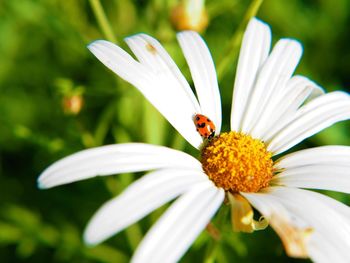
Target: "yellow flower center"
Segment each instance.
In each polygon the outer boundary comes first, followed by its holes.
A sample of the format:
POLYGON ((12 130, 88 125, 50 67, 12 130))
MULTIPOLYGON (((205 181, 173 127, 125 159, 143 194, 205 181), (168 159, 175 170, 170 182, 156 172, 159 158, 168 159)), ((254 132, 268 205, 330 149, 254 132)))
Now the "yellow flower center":
POLYGON ((206 146, 202 149, 201 158, 202 165, 205 172, 215 185, 233 193, 238 192, 257 192, 262 188, 267 187, 273 175, 273 167, 272 154, 267 151, 265 144, 261 141, 243 133, 233 132, 223 133, 209 141, 206 146))

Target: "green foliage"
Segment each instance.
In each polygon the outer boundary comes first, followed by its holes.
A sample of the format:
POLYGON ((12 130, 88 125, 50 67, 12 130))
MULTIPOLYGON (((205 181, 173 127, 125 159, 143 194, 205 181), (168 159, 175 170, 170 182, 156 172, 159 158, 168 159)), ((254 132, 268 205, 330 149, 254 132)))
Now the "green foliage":
MULTIPOLYGON (((171 146, 178 149, 192 150, 158 112, 132 87, 109 71, 88 52, 86 45, 96 39, 110 39, 125 48, 123 37, 139 32, 145 32, 159 39, 171 54, 189 81, 190 74, 175 38, 175 31, 170 22, 170 13, 177 1, 155 0, 105 0, 72 0, 68 1, 52 0, 5 0, 0 2, 0 198, 0 262, 127 262, 142 237, 163 211, 165 207, 159 209, 146 218, 101 245, 91 248, 82 243, 82 232, 89 219, 100 205, 122 190, 134 179, 134 175, 123 175, 89 180, 45 191, 36 188, 36 177, 53 161, 84 148, 113 143, 140 141, 171 146), (82 101, 82 110, 74 114, 67 114, 64 102, 76 94, 82 101)), ((210 20, 209 26, 203 35, 209 46, 218 69, 223 106, 223 130, 228 129, 233 80, 242 33, 249 18, 255 14, 273 26, 274 38, 291 37, 299 39, 304 44, 304 57, 297 73, 308 75, 328 91, 339 89, 347 90, 349 85, 350 51, 348 44, 350 32, 350 4, 348 0, 329 1, 294 0, 290 1, 268 0, 264 1, 207 0, 206 5, 210 20)), ((220 241, 216 241, 205 231, 181 261, 189 262, 303 262, 285 257, 281 243, 274 232, 270 230, 249 234, 232 233, 227 207, 223 207, 212 222, 222 235, 220 241)), ((328 144, 340 144, 349 145, 349 123, 340 123, 304 142, 300 147, 328 144)), ((332 194, 339 200, 349 203, 349 198, 342 194, 332 194)))

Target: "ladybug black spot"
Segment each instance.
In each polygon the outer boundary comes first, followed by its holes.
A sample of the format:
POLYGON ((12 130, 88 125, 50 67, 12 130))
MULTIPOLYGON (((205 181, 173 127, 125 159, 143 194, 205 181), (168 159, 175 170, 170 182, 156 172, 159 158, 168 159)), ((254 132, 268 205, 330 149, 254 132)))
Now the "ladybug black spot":
POLYGON ((199 130, 197 127, 196 131, 198 132, 199 130))
POLYGON ((207 125, 204 123, 203 123, 199 124, 200 129, 201 128, 203 128, 207 125))
POLYGON ((198 122, 200 119, 200 117, 197 116, 196 119, 198 122))
POLYGON ((204 136, 207 137, 208 135, 208 133, 204 133, 204 136))
POLYGON ((212 122, 211 121, 208 117, 207 120, 208 122, 212 122))

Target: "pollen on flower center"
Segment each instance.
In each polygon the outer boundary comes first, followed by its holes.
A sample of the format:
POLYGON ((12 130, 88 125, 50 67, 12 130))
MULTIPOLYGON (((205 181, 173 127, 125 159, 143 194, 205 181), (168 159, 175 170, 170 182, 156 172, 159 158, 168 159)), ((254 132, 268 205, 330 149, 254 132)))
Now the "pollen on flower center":
POLYGON ((208 176, 215 184, 217 186, 231 192, 256 192, 263 188, 268 186, 273 174, 273 167, 272 154, 267 151, 265 144, 261 141, 243 133, 233 132, 223 133, 209 141, 207 145, 202 149, 201 158, 203 169, 208 176))

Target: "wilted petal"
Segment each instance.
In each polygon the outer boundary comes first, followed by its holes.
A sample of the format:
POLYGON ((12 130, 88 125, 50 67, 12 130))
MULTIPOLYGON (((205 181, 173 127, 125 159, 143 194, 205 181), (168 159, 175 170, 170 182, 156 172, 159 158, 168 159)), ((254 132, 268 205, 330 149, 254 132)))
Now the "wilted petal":
POLYGON ((248 199, 256 209, 260 211, 263 216, 269 221, 269 223, 279 236, 280 237, 285 248, 287 254, 292 257, 302 258, 306 258, 309 256, 307 247, 311 235, 313 231, 311 227, 307 225, 300 221, 296 221, 293 215, 280 203, 266 193, 242 193, 242 195, 248 199))
MULTIPOLYGON (((344 260, 349 259, 350 255, 350 222, 349 218, 344 216, 344 207, 341 205, 334 205, 329 201, 325 203, 324 199, 331 199, 320 194, 305 190, 295 188, 281 187, 273 187, 269 193, 272 196, 285 207, 291 213, 295 215, 295 217, 311 225, 315 232, 318 232, 322 238, 322 242, 330 248, 328 253, 332 253, 336 252, 338 254, 333 254, 334 258, 342 258, 344 260)), ((311 238, 312 242, 317 242, 312 236, 311 238)))
POLYGON ((254 220, 254 213, 252 208, 248 201, 244 197, 239 194, 232 194, 228 192, 227 194, 228 196, 229 202, 231 206, 231 221, 233 230, 239 232, 239 231, 244 232, 250 233, 256 230, 260 230, 265 229, 268 225, 268 221, 262 217, 259 221, 254 220))

